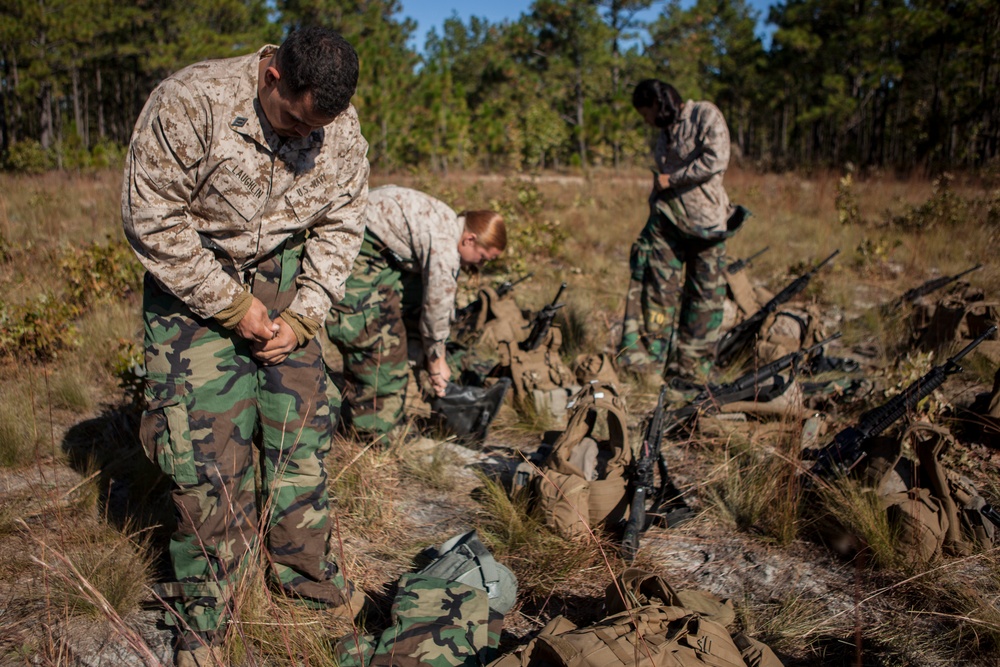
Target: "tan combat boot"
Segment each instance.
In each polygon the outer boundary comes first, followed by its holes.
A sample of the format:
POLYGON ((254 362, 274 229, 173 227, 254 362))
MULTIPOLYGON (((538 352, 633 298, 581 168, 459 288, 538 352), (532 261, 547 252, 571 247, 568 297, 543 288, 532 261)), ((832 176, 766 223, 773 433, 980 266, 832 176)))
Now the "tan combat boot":
POLYGON ((175 667, 225 667, 221 647, 203 645, 192 650, 180 649, 175 652, 175 667))
POLYGON ((349 601, 342 606, 330 608, 328 612, 334 620, 351 620, 357 617, 366 607, 370 607, 370 601, 366 594, 359 588, 353 588, 349 601))

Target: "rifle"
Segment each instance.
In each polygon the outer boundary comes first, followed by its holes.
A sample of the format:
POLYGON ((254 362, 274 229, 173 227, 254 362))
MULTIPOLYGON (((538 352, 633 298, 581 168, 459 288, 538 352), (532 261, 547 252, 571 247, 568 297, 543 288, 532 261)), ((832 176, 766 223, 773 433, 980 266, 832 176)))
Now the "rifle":
POLYGON ((1000 513, 990 504, 985 504, 980 510, 981 514, 994 524, 995 527, 1000 528, 1000 513))
POLYGON ((531 351, 536 349, 543 341, 548 333, 558 309, 566 305, 558 302, 564 290, 567 286, 567 282, 563 282, 551 304, 544 306, 534 317, 531 330, 527 338, 519 344, 520 349, 524 351, 531 351))
POLYGON ((741 271, 745 268, 750 265, 753 260, 769 250, 769 246, 746 258, 738 259, 731 263, 726 268, 726 272, 730 274, 735 274, 741 271))
POLYGON ((656 519, 670 527, 676 525, 689 517, 692 511, 684 502, 679 491, 668 477, 666 464, 660 449, 663 432, 664 407, 667 385, 662 385, 655 408, 648 423, 639 456, 633 465, 630 477, 632 496, 628 519, 625 526, 621 547, 623 556, 627 562, 632 563, 639 547, 639 534, 645 531, 656 519), (660 476, 660 489, 656 488, 654 465, 656 465, 660 476), (653 501, 648 509, 646 503, 651 497, 653 501))
POLYGON ((982 263, 977 265, 957 274, 950 276, 945 276, 933 279, 917 287, 910 289, 897 299, 890 307, 893 309, 906 303, 913 303, 918 299, 962 278, 969 273, 982 268, 982 263))
MULTIPOLYGON (((483 305, 481 296, 462 308, 456 310, 455 317, 455 321, 459 321, 476 316, 483 305)), ((501 298, 505 296, 512 291, 514 287, 532 277, 534 273, 529 273, 524 276, 514 281, 507 280, 498 285, 495 289, 497 296, 501 298)))
POLYGON ((739 401, 763 399, 769 400, 783 393, 791 379, 797 372, 801 361, 809 358, 811 354, 833 340, 840 338, 842 334, 838 332, 811 346, 788 354, 776 360, 749 372, 729 383, 721 385, 708 385, 686 405, 671 412, 664 428, 666 435, 675 432, 698 414, 717 414, 723 405, 739 401), (791 369, 788 383, 778 374, 787 369, 791 369), (769 385, 764 384, 768 379, 773 379, 769 385))
POLYGON ((963 370, 958 362, 998 329, 994 324, 984 333, 942 364, 933 368, 883 405, 872 409, 862 414, 856 425, 848 426, 836 434, 833 440, 817 452, 811 471, 814 476, 820 478, 831 478, 836 472, 849 473, 866 455, 863 446, 868 439, 879 435, 901 417, 915 408, 921 400, 943 384, 947 377, 963 370))
POLYGON ((715 364, 722 369, 751 345, 758 334, 766 318, 794 296, 803 291, 813 276, 839 253, 839 249, 806 273, 794 280, 755 313, 725 333, 716 345, 715 356, 715 364))

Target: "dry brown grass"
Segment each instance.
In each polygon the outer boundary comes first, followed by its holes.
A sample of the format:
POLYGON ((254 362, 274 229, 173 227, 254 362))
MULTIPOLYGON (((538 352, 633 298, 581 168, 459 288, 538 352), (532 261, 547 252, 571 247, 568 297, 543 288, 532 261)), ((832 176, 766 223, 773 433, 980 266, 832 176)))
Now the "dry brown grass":
MULTIPOLYGON (((33 364, 23 357, 0 358, 0 470, 7 480, 0 497, 0 535, 5 543, 0 573, 7 582, 49 581, 47 587, 8 586, 0 609, 21 600, 19 619, 3 618, 7 636, 0 637, 0 661, 67 664, 65 646, 41 629, 38 619, 67 619, 78 613, 94 614, 132 645, 127 629, 136 619, 136 585, 141 603, 156 605, 147 587, 156 579, 144 555, 145 535, 156 553, 167 521, 150 508, 167 506, 162 481, 139 453, 117 374, 123 360, 121 341, 141 343, 139 304, 133 298, 89 304, 76 320, 79 343, 50 364, 33 364), (67 434, 91 443, 67 461, 79 472, 64 479, 67 463, 62 451, 67 434), (143 519, 133 525, 110 510, 111 488, 143 519), (96 572, 117 557, 112 568, 121 576, 106 582, 96 572)), ((327 464, 337 513, 335 550, 349 574, 387 610, 393 582, 421 549, 463 528, 477 527, 495 554, 518 573, 523 598, 507 621, 518 637, 536 629, 553 613, 593 611, 621 562, 605 536, 574 545, 556 537, 517 499, 511 501, 495 480, 462 481, 463 463, 442 450, 420 459, 346 438, 337 441, 327 464), (415 524, 406 512, 430 497, 453 511, 445 525, 415 524)), ((745 257, 768 245, 772 250, 754 261, 750 276, 776 290, 838 247, 842 254, 817 276, 807 295, 827 309, 845 313, 845 342, 876 341, 884 363, 894 359, 906 337, 905 322, 871 308, 935 276, 956 273, 980 261, 986 267, 969 277, 993 295, 1000 287, 1000 266, 995 262, 996 230, 981 220, 913 232, 887 223, 935 195, 933 183, 920 180, 871 179, 851 183, 860 222, 841 225, 835 203, 841 174, 765 175, 734 169, 726 177, 731 198, 756 214, 728 246, 731 257, 745 257)), ((535 271, 535 277, 517 288, 518 303, 535 309, 550 301, 560 281, 568 282, 564 317, 565 352, 613 352, 628 276, 628 249, 646 220, 648 178, 638 169, 622 174, 595 172, 588 178, 547 174, 523 180, 489 175, 377 175, 374 180, 422 188, 458 208, 502 205, 512 211, 512 225, 525 252, 486 269, 483 281, 535 271)), ((883 664, 905 664, 921 648, 956 664, 987 664, 997 649, 998 556, 992 551, 963 567, 902 569, 888 557, 866 562, 859 600, 869 596, 879 615, 862 630, 883 664), (928 629, 920 640, 912 628, 928 629)), ((67 249, 121 240, 118 206, 119 171, 79 177, 54 174, 33 178, 0 176, 0 280, 5 304, 22 304, 44 293, 66 294, 67 285, 57 266, 67 249)), ((802 529, 794 477, 797 466, 792 440, 762 441, 695 442, 700 499, 714 509, 699 520, 778 549, 795 542, 802 529)), ((291 664, 308 654, 310 664, 334 664, 325 640, 349 630, 270 593, 261 569, 251 568, 238 592, 240 607, 226 657, 234 664, 291 664)), ((771 600, 748 599, 740 606, 742 627, 803 665, 822 663, 831 642, 851 642, 856 620, 851 614, 831 615, 822 600, 775 591, 771 600)), ((533 448, 550 422, 505 408, 491 430, 490 441, 510 448, 533 448)), ((652 405, 656 392, 639 378, 626 378, 625 394, 636 421, 652 405)), ((864 498, 843 497, 836 502, 857 512, 839 519, 863 525, 864 498)), ((988 362, 969 360, 967 375, 985 381, 993 370, 988 362)), ((990 194, 971 183, 954 183, 954 193, 983 199, 990 194)), ((867 541, 876 544, 881 526, 874 526, 867 541)))
POLYGON ((736 436, 728 439, 719 452, 715 468, 708 476, 709 481, 704 491, 704 500, 720 519, 743 531, 763 536, 784 546, 800 536, 800 491, 798 445, 791 437, 785 436, 766 438, 753 437, 747 442, 736 436))

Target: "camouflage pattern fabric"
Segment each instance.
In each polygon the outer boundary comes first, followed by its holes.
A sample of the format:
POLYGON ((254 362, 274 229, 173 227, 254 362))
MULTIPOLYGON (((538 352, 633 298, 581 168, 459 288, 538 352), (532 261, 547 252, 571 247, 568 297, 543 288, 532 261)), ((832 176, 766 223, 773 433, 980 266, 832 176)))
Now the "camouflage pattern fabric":
POLYGON ((725 243, 692 238, 684 234, 657 212, 653 212, 632 248, 630 259, 631 278, 627 295, 623 333, 618 352, 618 366, 640 372, 662 373, 675 354, 678 370, 684 375, 706 374, 711 364, 711 349, 720 336, 726 295, 726 285, 723 269, 725 262, 725 243), (676 350, 672 349, 676 334, 676 350))
POLYGON ((382 255, 380 242, 366 231, 361 251, 345 284, 345 296, 332 310, 326 320, 326 334, 343 356, 346 387, 344 413, 345 424, 362 434, 377 437, 386 435, 402 419, 408 378, 407 332, 404 322, 404 299, 413 291, 405 288, 413 282, 404 280, 403 272, 382 255))
POLYGON ((461 261, 458 246, 465 227, 465 220, 443 202, 417 190, 393 185, 386 185, 371 190, 366 214, 367 230, 384 244, 397 260, 397 267, 406 274, 419 277, 423 289, 419 310, 410 331, 415 335, 419 333, 425 355, 438 357, 445 353, 445 341, 449 338, 454 312, 461 261))
POLYGON ((723 178, 729 162, 731 150, 728 126, 720 110, 709 101, 686 101, 678 114, 677 121, 660 133, 652 152, 659 173, 670 175, 670 189, 678 207, 684 212, 681 217, 685 230, 696 235, 699 230, 718 231, 724 229, 732 213, 729 198, 723 184, 723 178))
MULTIPOLYGON (((251 355, 249 343, 211 320, 199 317, 174 296, 166 292, 147 274, 144 295, 144 309, 148 407, 142 416, 141 439, 148 455, 177 485, 172 493, 179 526, 169 542, 174 581, 157 587, 163 596, 174 599, 173 613, 167 612, 167 623, 211 637, 225 625, 235 582, 260 548, 265 551, 272 579, 281 590, 315 607, 338 607, 346 602, 351 590, 328 550, 331 522, 324 460, 329 451, 340 398, 327 377, 318 340, 313 339, 276 366, 260 366, 251 355), (261 488, 255 489, 255 437, 262 453, 261 488)), ((273 319, 294 299, 302 249, 301 236, 257 266, 252 293, 266 305, 273 319)))
POLYGON ((490 610, 486 591, 456 582, 418 574, 405 574, 400 578, 398 591, 392 607, 392 625, 382 633, 377 643, 371 635, 344 638, 337 644, 338 664, 342 667, 476 667, 487 664, 496 657, 503 620, 502 614, 490 610))
POLYGON ((303 137, 281 138, 270 125, 257 102, 258 67, 262 59, 271 56, 277 47, 267 46, 247 56, 196 63, 171 75, 155 88, 138 119, 126 159, 122 196, 123 229, 140 262, 166 289, 184 302, 198 317, 209 318, 229 307, 245 288, 244 272, 275 250, 290 236, 308 229, 296 294, 287 308, 299 315, 322 323, 332 301, 338 299, 361 242, 368 191, 367 141, 362 137, 356 110, 351 106, 328 125, 303 137))

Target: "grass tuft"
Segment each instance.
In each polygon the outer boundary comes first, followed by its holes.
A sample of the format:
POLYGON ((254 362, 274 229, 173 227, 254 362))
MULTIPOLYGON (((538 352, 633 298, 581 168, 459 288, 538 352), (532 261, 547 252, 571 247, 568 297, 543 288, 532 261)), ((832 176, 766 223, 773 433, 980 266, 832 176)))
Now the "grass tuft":
POLYGON ((406 475, 430 488, 441 491, 451 488, 454 482, 453 468, 462 464, 461 460, 448 442, 440 442, 428 451, 422 451, 418 452, 406 451, 400 460, 401 468, 406 475))
POLYGON ((90 383, 85 373, 79 368, 72 366, 68 367, 54 375, 50 384, 50 390, 51 400, 54 407, 71 410, 77 412, 84 412, 92 406, 90 383))
POLYGON ((51 578, 52 584, 46 603, 57 609, 66 609, 69 615, 103 619, 108 611, 105 603, 122 618, 136 611, 147 596, 147 585, 152 573, 151 561, 148 555, 148 544, 138 536, 121 533, 101 522, 78 522, 74 531, 74 540, 64 554, 59 553, 46 544, 40 544, 40 559, 48 563, 56 575, 51 578))
POLYGON ((798 466, 797 441, 787 436, 767 448, 760 442, 743 444, 735 438, 731 439, 724 450, 718 473, 710 476, 719 480, 707 485, 705 501, 720 518, 742 530, 766 537, 785 546, 798 537, 800 525, 800 486, 797 477, 798 466))
POLYGON ((17 468, 25 466, 34 459, 38 439, 35 434, 36 425, 31 398, 16 387, 8 385, 0 390, 0 466, 7 468, 17 468))
POLYGON ((844 542, 858 540, 844 555, 854 556, 850 551, 865 550, 867 560, 879 567, 890 569, 905 569, 907 562, 918 563, 916 556, 900 553, 897 547, 900 535, 898 528, 891 524, 876 490, 853 479, 842 476, 829 482, 819 482, 816 487, 815 501, 810 514, 820 517, 815 525, 821 532, 825 529, 826 537, 844 542))
POLYGON ((602 552, 603 544, 591 542, 576 542, 564 539, 547 528, 536 511, 530 510, 530 499, 526 493, 517 493, 512 499, 499 482, 482 475, 481 502, 484 514, 480 529, 481 536, 496 558, 510 567, 518 578, 518 598, 547 598, 557 589, 565 589, 568 582, 603 561, 602 552))
POLYGON ((331 481, 329 488, 331 499, 337 507, 340 515, 353 527, 367 535, 377 535, 390 528, 394 523, 393 500, 394 490, 398 487, 399 479, 395 458, 390 449, 380 448, 353 438, 339 438, 335 439, 332 455, 327 460, 327 471, 331 481))

